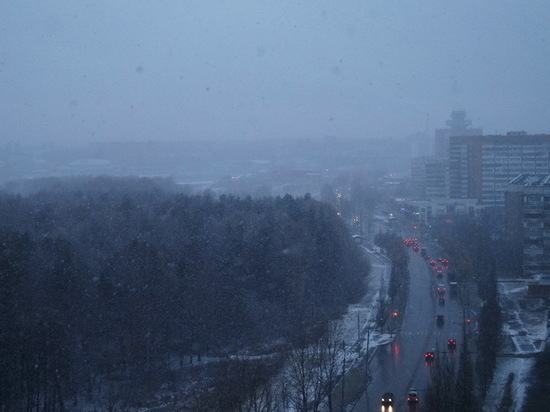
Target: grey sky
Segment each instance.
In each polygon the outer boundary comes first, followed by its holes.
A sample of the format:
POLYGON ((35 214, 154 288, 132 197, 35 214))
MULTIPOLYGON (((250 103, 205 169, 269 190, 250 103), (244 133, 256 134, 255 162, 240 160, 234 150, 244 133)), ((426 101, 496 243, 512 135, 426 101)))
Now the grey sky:
POLYGON ((426 129, 428 115, 430 131, 445 124, 451 110, 465 109, 476 127, 483 127, 486 133, 526 130, 531 133, 550 133, 550 3, 546 0, 458 0, 340 0, 148 0, 79 1, 75 0, 0 0, 0 141, 68 141, 278 138, 319 137, 330 135, 345 137, 401 137, 426 129))

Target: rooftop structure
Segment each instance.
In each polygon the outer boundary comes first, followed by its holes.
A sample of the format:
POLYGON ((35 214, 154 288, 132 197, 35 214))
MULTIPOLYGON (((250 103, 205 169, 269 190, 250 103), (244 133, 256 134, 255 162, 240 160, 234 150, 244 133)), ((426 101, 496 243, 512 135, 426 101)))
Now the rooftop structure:
POLYGON ((435 136, 435 146, 434 144, 435 156, 443 160, 447 159, 449 148, 449 139, 453 136, 475 136, 484 134, 482 128, 471 128, 472 121, 466 118, 466 112, 462 110, 450 112, 451 119, 446 121, 448 128, 442 129, 436 129, 435 136))

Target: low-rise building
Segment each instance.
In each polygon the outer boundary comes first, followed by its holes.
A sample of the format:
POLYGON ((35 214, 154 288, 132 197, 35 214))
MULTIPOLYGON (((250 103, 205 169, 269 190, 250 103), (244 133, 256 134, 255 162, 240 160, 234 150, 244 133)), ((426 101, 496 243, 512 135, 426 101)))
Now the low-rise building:
POLYGON ((546 298, 550 297, 550 275, 544 275, 540 274, 532 277, 527 281, 528 293, 526 294, 530 297, 542 298, 546 298))
POLYGON ((483 208, 476 199, 451 199, 441 198, 422 201, 407 200, 403 200, 402 204, 408 215, 413 216, 418 223, 429 224, 436 219, 446 218, 451 219, 457 216, 469 216, 471 217, 479 215, 483 208))

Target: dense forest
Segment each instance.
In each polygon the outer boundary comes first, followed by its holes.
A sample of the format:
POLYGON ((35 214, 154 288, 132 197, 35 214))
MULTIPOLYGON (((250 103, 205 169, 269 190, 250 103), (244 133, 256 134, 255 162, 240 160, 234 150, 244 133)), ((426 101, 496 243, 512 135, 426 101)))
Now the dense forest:
POLYGON ((274 342, 287 345, 319 339, 331 319, 341 316, 349 303, 359 300, 363 293, 368 264, 332 207, 306 196, 256 199, 206 194, 195 196, 174 192, 170 184, 143 179, 86 178, 67 181, 48 180, 42 183, 48 190, 30 190, 18 193, 0 192, 0 379, 0 410, 70 410, 67 404, 91 395, 99 382, 124 382, 137 389, 140 379, 163 376, 175 358, 183 362, 186 356, 224 356, 242 351, 272 350, 274 342))

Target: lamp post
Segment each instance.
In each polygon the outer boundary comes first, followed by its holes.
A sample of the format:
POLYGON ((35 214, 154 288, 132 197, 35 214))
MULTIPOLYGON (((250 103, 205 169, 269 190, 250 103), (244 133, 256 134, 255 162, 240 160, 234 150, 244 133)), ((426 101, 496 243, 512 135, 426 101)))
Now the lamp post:
POLYGON ((345 404, 344 400, 345 390, 345 377, 346 357, 346 353, 345 349, 346 345, 345 341, 342 341, 343 357, 342 381, 341 392, 341 411, 344 412, 345 410, 344 408, 345 404))
POLYGON ((370 337, 370 325, 367 325, 367 340, 366 355, 365 376, 365 399, 368 400, 368 386, 370 385, 371 379, 368 368, 369 364, 369 359, 370 337))

